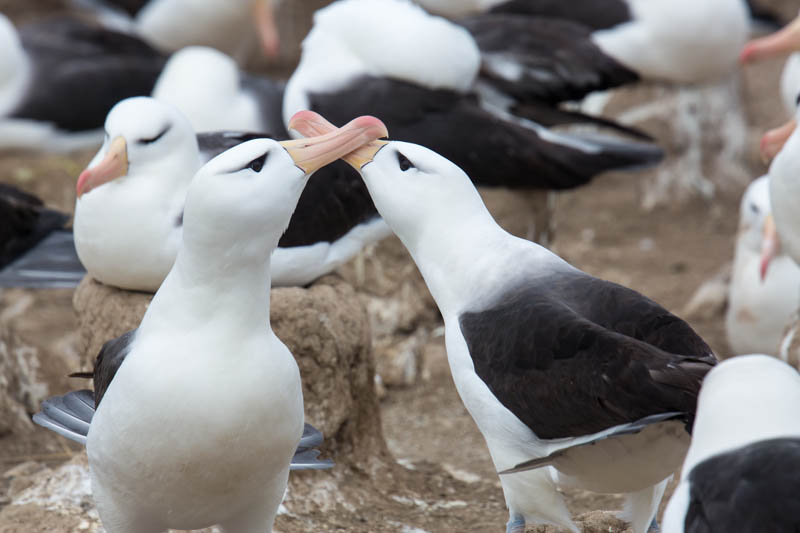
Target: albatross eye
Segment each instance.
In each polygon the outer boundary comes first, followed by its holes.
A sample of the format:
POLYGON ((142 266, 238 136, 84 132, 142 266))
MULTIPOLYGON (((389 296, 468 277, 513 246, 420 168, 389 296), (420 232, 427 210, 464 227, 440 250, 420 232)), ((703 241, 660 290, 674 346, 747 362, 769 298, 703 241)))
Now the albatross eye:
POLYGON ((140 145, 144 145, 151 144, 157 141, 165 135, 169 130, 171 126, 168 125, 158 134, 151 138, 143 138, 138 140, 137 143, 140 145))
POLYGON ((244 168, 247 168, 257 173, 260 172, 264 165, 268 154, 268 152, 254 159, 247 164, 244 168))
POLYGON ((397 154, 398 161, 400 169, 404 172, 411 168, 416 168, 403 154, 398 151, 397 154))

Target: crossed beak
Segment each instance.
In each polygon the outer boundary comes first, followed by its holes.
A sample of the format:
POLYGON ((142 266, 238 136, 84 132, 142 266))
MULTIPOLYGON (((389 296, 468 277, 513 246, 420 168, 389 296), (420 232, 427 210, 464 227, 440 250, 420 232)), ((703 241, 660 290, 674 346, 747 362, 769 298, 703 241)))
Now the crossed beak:
MULTIPOLYGON (((309 111, 299 111, 293 116, 288 125, 288 129, 296 131, 306 137, 311 137, 321 135, 329 135, 339 129, 323 117, 315 112, 309 111)), ((360 145, 341 158, 359 172, 363 166, 372 161, 374 157, 381 148, 387 144, 387 141, 381 141, 376 137, 370 142, 360 145)), ((387 132, 379 137, 389 137, 387 132)), ((340 129, 347 128, 349 124, 340 129)))
POLYGON ((125 139, 121 136, 117 136, 111 143, 105 156, 97 165, 87 168, 81 173, 77 181, 76 190, 78 198, 96 188, 117 178, 127 175, 128 169, 127 147, 125 139))
POLYGON ((762 232, 762 245, 760 259, 760 266, 759 270, 761 282, 765 281, 769 265, 780 250, 780 242, 779 237, 773 216, 770 214, 765 218, 764 225, 762 232))
MULTIPOLYGON (((279 143, 286 149, 298 167, 309 174, 339 158, 358 158, 360 154, 365 154, 363 145, 372 146, 379 138, 388 136, 388 131, 386 127, 379 119, 369 116, 362 116, 353 120, 341 128, 320 128, 307 138, 283 141, 279 143)), ((295 121, 302 120, 302 115, 309 112, 300 111, 293 116, 289 124, 290 130, 295 121)))

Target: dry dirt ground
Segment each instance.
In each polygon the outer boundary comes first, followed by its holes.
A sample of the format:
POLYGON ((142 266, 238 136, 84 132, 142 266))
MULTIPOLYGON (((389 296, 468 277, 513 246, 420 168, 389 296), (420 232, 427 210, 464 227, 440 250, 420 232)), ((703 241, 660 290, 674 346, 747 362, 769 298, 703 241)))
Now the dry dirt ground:
MULTIPOLYGON (((732 256, 742 185, 719 192, 712 200, 697 198, 644 211, 640 206, 643 184, 641 175, 630 173, 604 176, 585 188, 558 197, 556 250, 567 260, 592 274, 625 284, 642 292, 678 313, 701 283, 714 275, 732 256)), ((408 469, 405 484, 431 500, 446 499, 449 505, 423 504, 404 498, 377 498, 373 506, 358 510, 336 511, 329 516, 329 531, 500 531, 507 519, 502 494, 484 442, 457 396, 441 349, 432 351, 416 386, 389 390, 381 403, 383 430, 391 452, 408 469)), ((8 290, 0 293, 0 321, 10 323, 18 334, 64 352, 78 361, 68 334, 76 328, 69 290, 43 291, 8 290)), ((68 156, 43 156, 21 153, 0 153, 0 179, 36 193, 50 205, 66 211, 72 210, 75 178, 93 154, 87 153, 68 156)), ((777 100, 778 62, 744 70, 741 85, 748 123, 754 135, 781 122, 783 115, 777 100)), ((23 439, 0 435, 0 473, 30 459, 56 464, 77 450, 42 429, 23 439)), ((691 322, 720 356, 727 353, 721 314, 691 322)), ((576 514, 619 506, 617 497, 578 493, 569 495, 570 506, 576 514)), ((32 17, 31 12, 58 6, 58 1, 0 0, 0 10, 20 19, 32 17)), ((756 178, 764 169, 753 151, 738 163, 756 178)), ((51 392, 58 393, 71 385, 61 377, 67 369, 59 367, 52 370, 51 392)), ((280 517, 276 528, 281 531, 304 531, 302 526, 280 517)), ((47 526, 41 523, 17 531, 47 531, 47 526)), ((0 507, 7 503, 0 477, 0 507)), ((605 531, 618 531, 618 524, 605 531)))

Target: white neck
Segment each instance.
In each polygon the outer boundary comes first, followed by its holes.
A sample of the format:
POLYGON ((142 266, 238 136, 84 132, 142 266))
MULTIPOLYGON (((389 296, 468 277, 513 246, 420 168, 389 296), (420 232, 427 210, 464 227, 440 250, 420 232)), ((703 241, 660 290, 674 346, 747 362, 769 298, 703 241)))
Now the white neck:
POLYGON ((205 327, 213 321, 226 320, 228 327, 245 335, 250 330, 269 329, 270 283, 270 248, 253 246, 243 247, 235 243, 225 249, 216 250, 212 254, 195 246, 184 234, 184 242, 173 267, 154 298, 140 327, 142 331, 160 328, 161 324, 167 323, 167 316, 174 327, 180 330, 188 330, 205 327))
POLYGON ((460 219, 456 225, 445 222, 428 224, 428 230, 417 234, 414 238, 405 237, 401 231, 396 232, 410 252, 420 270, 444 318, 458 314, 482 302, 489 302, 512 281, 523 276, 535 276, 539 266, 555 261, 566 264, 549 251, 535 243, 515 237, 501 228, 481 203, 482 209, 474 209, 469 217, 460 219))

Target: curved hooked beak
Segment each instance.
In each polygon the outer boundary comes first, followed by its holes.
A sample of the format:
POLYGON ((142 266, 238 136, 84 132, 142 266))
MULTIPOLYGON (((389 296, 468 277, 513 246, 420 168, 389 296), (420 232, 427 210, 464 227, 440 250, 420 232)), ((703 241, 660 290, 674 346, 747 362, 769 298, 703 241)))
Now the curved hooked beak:
POLYGON ((779 127, 767 131, 762 137, 760 144, 760 151, 762 160, 766 163, 775 157, 781 150, 796 128, 797 124, 795 118, 791 120, 779 127))
POLYGON ((759 267, 760 278, 762 282, 764 281, 771 262, 780 250, 780 241, 773 215, 769 214, 765 219, 762 234, 762 246, 761 250, 759 267))
POLYGON ((253 9, 254 19, 260 43, 265 54, 268 58, 273 60, 277 59, 280 48, 280 40, 279 33, 275 19, 275 0, 254 0, 253 9))
MULTIPOLYGON (((341 128, 335 128, 320 132, 311 137, 300 139, 283 141, 279 143, 287 150, 297 166, 303 170, 306 174, 310 174, 333 161, 360 149, 363 145, 375 142, 378 138, 388 136, 388 131, 386 127, 379 119, 369 116, 362 116, 353 120, 341 128)), ((301 111, 290 120, 290 128, 296 117, 305 112, 301 111)))
POLYGON ((739 57, 740 62, 744 64, 750 61, 763 59, 800 50, 800 16, 780 30, 767 36, 751 40, 743 48, 739 57))
POLYGON ((127 174, 128 170, 127 147, 125 139, 121 136, 117 136, 111 143, 105 156, 97 165, 85 169, 80 175, 77 182, 76 189, 78 198, 95 188, 127 174))
MULTIPOLYGON (((296 131, 305 137, 309 137, 327 134, 338 129, 332 124, 319 114, 312 111, 300 111, 293 116, 288 125, 288 129, 296 131)), ((372 161, 374 157, 380 149, 388 143, 387 141, 375 140, 361 146, 341 158, 359 172, 363 166, 372 161)), ((388 137, 388 131, 387 134, 381 137, 388 137)))

